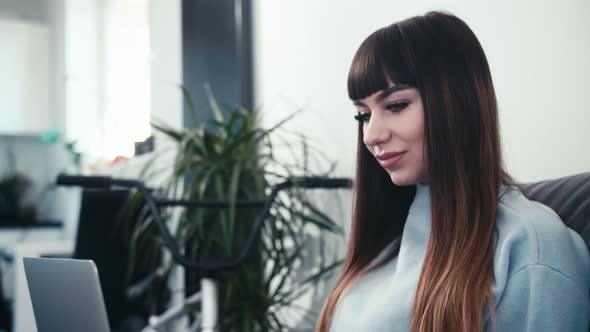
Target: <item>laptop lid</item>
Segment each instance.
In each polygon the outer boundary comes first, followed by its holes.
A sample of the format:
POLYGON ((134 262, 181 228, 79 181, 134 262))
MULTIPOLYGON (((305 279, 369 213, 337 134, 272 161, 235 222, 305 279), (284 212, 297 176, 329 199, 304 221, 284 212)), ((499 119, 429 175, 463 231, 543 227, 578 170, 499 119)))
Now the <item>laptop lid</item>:
POLYGON ((80 331, 95 332, 109 332, 110 330, 96 265, 90 260, 61 259, 53 258, 39 258, 25 257, 24 266, 38 332, 80 331))

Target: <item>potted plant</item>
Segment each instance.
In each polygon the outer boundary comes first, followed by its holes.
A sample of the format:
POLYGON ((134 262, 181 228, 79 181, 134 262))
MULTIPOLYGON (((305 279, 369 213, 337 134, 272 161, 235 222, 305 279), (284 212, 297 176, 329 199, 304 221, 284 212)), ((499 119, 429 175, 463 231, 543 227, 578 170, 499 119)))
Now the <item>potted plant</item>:
POLYGON ((27 176, 21 173, 16 170, 16 159, 12 148, 9 144, 7 155, 8 167, 8 172, 0 178, 0 223, 7 223, 11 225, 18 225, 31 224, 35 218, 35 207, 26 204, 23 199, 32 186, 32 180, 27 176))
POLYGON ((29 206, 23 206, 23 197, 31 185, 31 180, 25 175, 18 173, 13 173, 15 174, 8 175, 0 179, 0 220, 9 222, 13 224, 17 223, 24 224, 29 224, 33 222, 35 217, 34 208, 29 206))
MULTIPOLYGON (((283 131, 281 126, 294 115, 269 128, 260 128, 257 112, 219 104, 207 86, 210 111, 214 113, 214 120, 193 128, 176 129, 159 122, 151 123, 155 129, 174 142, 176 155, 172 165, 162 167, 171 174, 160 187, 160 195, 169 198, 191 200, 224 200, 230 203, 228 209, 187 209, 182 213, 175 231, 176 240, 192 259, 228 259, 237 256, 260 210, 256 208, 236 208, 236 200, 260 199, 265 197, 271 184, 280 182, 292 176, 329 176, 335 164, 323 159, 318 149, 313 149, 304 136, 283 131), (287 160, 279 157, 278 148, 294 157, 287 160), (311 169, 324 169, 313 174, 311 169)), ((219 282, 219 331, 281 331, 292 327, 293 321, 286 318, 284 314, 286 309, 298 311, 299 327, 312 329, 318 314, 298 305, 297 301, 324 279, 331 276, 341 262, 327 259, 322 250, 318 255, 310 250, 310 241, 314 238, 321 240, 328 234, 340 236, 344 234, 340 226, 320 209, 309 192, 293 189, 278 197, 251 254, 244 265, 231 271, 215 273, 213 277, 219 282)), ((132 223, 130 257, 130 281, 148 272, 146 280, 150 283, 148 301, 160 303, 155 310, 161 310, 167 294, 162 287, 162 280, 168 276, 174 265, 170 260, 162 259, 161 242, 157 229, 140 215, 139 222, 132 223)), ((186 280, 187 293, 197 290, 202 273, 190 270, 186 280)), ((151 178, 161 171, 162 165, 155 161, 161 155, 157 154, 143 172, 143 178, 151 178)), ((196 113, 189 95, 184 90, 187 107, 196 119, 196 113)), ((131 205, 137 206, 141 197, 133 197, 131 205)))

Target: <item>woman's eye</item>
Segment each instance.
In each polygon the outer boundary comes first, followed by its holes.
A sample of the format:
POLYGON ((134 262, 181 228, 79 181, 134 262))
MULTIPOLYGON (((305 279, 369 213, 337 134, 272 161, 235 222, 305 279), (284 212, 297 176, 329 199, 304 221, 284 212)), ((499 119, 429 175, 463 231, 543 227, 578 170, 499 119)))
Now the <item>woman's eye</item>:
MULTIPOLYGON (((385 105, 385 109, 394 113, 400 112, 401 111, 407 107, 410 103, 411 102, 404 101, 402 102, 396 102, 389 104, 385 105)), ((362 112, 358 111, 354 118, 358 121, 361 122, 365 123, 370 121, 371 116, 371 112, 362 112)))
POLYGON ((358 112, 357 115, 356 114, 354 118, 358 121, 361 122, 367 122, 370 120, 371 114, 370 112, 358 112))
POLYGON ((409 104, 409 102, 394 102, 396 103, 388 104, 386 107, 387 110, 394 112, 398 112, 402 110, 408 106, 409 104))

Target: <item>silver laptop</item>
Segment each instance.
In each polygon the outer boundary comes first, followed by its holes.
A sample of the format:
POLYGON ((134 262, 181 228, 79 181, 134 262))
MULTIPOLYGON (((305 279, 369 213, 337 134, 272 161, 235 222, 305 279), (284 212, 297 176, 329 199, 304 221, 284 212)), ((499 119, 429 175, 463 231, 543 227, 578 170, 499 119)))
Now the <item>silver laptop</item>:
POLYGON ((87 332, 110 332, 107 315, 99 280, 98 271, 93 261, 86 260, 44 258, 24 258, 24 267, 38 332, 82 331, 87 332))

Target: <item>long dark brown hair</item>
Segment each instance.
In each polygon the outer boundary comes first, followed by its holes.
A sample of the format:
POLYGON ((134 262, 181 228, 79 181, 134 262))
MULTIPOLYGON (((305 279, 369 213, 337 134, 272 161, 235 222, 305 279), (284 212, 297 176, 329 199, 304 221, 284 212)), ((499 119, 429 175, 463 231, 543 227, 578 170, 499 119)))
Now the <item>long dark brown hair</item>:
MULTIPOLYGON (((424 111, 424 138, 431 206, 432 223, 430 236, 412 310, 411 331, 478 331, 483 329, 483 310, 487 304, 493 325, 494 318, 492 285, 493 277, 494 234, 499 193, 502 184, 513 184, 512 180, 504 170, 502 162, 496 99, 488 63, 479 41, 466 23, 451 14, 440 12, 430 12, 422 16, 412 17, 376 31, 363 42, 354 57, 348 77, 348 91, 351 100, 359 100, 387 87, 390 82, 415 86, 420 93, 424 111)), ((398 186, 394 184, 363 143, 363 125, 359 122, 357 160, 352 223, 346 259, 339 277, 322 310, 315 331, 328 332, 338 303, 352 286, 364 275, 384 265, 399 253, 399 241, 388 255, 373 267, 369 264, 388 245, 401 237, 408 211, 416 191, 416 186, 398 186)))

